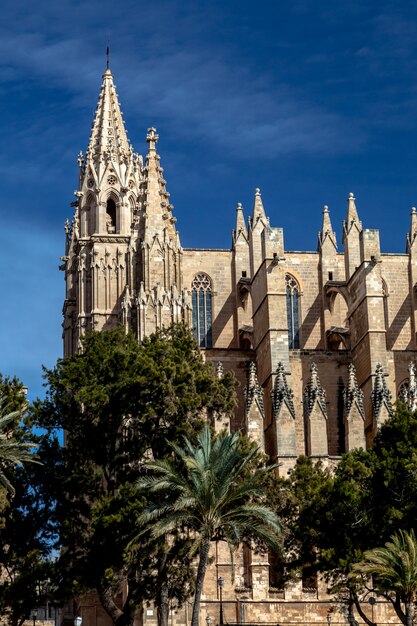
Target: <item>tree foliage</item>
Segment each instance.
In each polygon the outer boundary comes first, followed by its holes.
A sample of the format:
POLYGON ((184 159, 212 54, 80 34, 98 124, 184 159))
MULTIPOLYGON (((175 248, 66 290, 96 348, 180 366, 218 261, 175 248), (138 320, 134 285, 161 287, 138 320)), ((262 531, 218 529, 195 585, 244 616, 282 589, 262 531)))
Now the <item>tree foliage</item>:
POLYGON ((372 622, 363 611, 360 602, 361 595, 372 590, 367 581, 350 576, 354 564, 363 560, 366 551, 382 545, 395 532, 415 528, 417 517, 417 415, 400 406, 394 415, 379 430, 373 448, 367 451, 354 450, 343 455, 341 461, 333 471, 326 470, 323 465, 301 456, 287 479, 279 479, 269 488, 269 493, 273 494, 276 510, 281 517, 286 531, 284 562, 286 579, 300 575, 302 568, 308 566, 325 575, 331 591, 341 593, 348 605, 355 605, 362 619, 370 626, 372 622))
POLYGON ((268 547, 279 548, 280 525, 276 514, 266 505, 264 492, 266 476, 275 466, 251 468, 251 463, 257 455, 257 449, 254 445, 245 449, 238 434, 222 433, 213 439, 209 425, 205 424, 195 444, 185 438, 185 448, 172 444, 175 455, 174 459, 164 459, 148 462, 147 467, 153 474, 138 481, 138 491, 149 491, 157 497, 139 517, 139 527, 151 527, 150 535, 156 539, 168 536, 173 532, 180 532, 191 538, 190 555, 198 554, 197 574, 191 625, 199 625, 200 603, 203 584, 207 568, 211 541, 224 540, 233 549, 255 537, 268 547))
POLYGON ((414 620, 417 585, 417 542, 413 529, 410 533, 399 529, 383 547, 379 547, 366 551, 363 556, 363 561, 353 566, 351 578, 373 577, 374 587, 382 594, 390 600, 401 622, 406 626, 413 626, 414 620))
POLYGON ((17 379, 4 378, 0 376, 1 411, 3 416, 0 420, 7 430, 3 431, 0 439, 1 475, 2 520, 0 528, 0 565, 2 572, 0 587, 0 612, 12 626, 17 626, 23 623, 32 608, 51 598, 50 590, 44 583, 53 576, 54 565, 52 557, 53 539, 52 504, 45 502, 39 489, 44 469, 35 455, 35 441, 41 442, 42 438, 31 432, 30 426, 25 422, 27 405, 24 387, 17 379))
MULTIPOLYGON (((167 442, 178 442, 184 434, 192 439, 201 425, 203 413, 229 413, 234 405, 234 377, 227 374, 220 379, 216 377, 212 364, 204 362, 191 334, 183 325, 179 324, 148 337, 139 346, 133 334, 126 334, 122 328, 90 334, 84 336, 80 353, 58 361, 56 367, 45 372, 47 394, 44 401, 36 403, 33 413, 34 424, 47 430, 50 440, 56 440, 59 429, 65 430, 65 447, 60 449, 54 460, 48 486, 57 501, 56 515, 63 547, 60 562, 67 594, 79 594, 88 589, 96 589, 104 607, 116 625, 130 624, 140 602, 155 598, 156 590, 160 590, 159 599, 176 598, 180 603, 190 590, 190 570, 180 545, 168 553, 161 548, 161 543, 142 540, 136 547, 137 558, 133 561, 126 547, 132 540, 135 521, 146 502, 145 496, 138 498, 133 486, 144 470, 144 459, 164 457, 170 449, 167 442), (128 593, 123 606, 118 606, 117 599, 127 582, 128 593)), ((166 603, 162 610, 166 615, 169 607, 166 603)))

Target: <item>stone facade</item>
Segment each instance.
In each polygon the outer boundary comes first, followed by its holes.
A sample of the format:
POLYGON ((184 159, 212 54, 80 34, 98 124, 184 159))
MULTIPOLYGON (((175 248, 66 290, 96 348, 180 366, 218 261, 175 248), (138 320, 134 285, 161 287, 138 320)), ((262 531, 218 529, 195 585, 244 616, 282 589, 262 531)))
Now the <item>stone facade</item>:
MULTIPOLYGON (((62 259, 66 282, 63 331, 65 355, 76 353, 82 335, 90 329, 101 330, 120 322, 135 333, 139 340, 156 329, 180 319, 192 326, 208 360, 212 361, 218 372, 233 369, 240 384, 238 406, 229 427, 247 432, 280 466, 280 472, 287 472, 301 453, 334 463, 344 450, 370 445, 379 425, 392 413, 393 402, 400 397, 414 410, 417 405, 416 369, 417 345, 417 212, 413 209, 405 254, 381 254, 378 231, 362 227, 353 193, 349 194, 343 232, 343 251, 339 251, 328 208, 324 207, 317 252, 292 252, 285 249, 283 229, 271 226, 258 188, 255 192, 253 211, 246 222, 241 204, 237 206, 231 249, 184 249, 181 245, 157 147, 158 136, 152 127, 147 133, 148 153, 144 159, 133 151, 126 134, 111 71, 105 72, 87 152, 79 155, 79 181, 72 224, 66 223, 66 253, 62 259)), ((218 576, 224 577, 225 616, 228 622, 323 623, 332 603, 324 585, 295 585, 285 591, 275 586, 268 558, 244 551, 237 557, 235 580, 231 579, 228 551, 221 545, 213 546, 213 563, 204 589, 203 615, 218 621, 219 601, 218 576)), ((84 626, 107 622, 102 610, 93 608, 90 597, 84 626)), ((378 603, 378 622, 389 621, 388 607, 378 603)), ((172 618, 179 624, 187 624, 187 607, 172 618)), ((153 624, 156 616, 151 608, 144 611, 143 623, 153 624)), ((344 616, 334 613, 333 622, 345 622, 344 616)))

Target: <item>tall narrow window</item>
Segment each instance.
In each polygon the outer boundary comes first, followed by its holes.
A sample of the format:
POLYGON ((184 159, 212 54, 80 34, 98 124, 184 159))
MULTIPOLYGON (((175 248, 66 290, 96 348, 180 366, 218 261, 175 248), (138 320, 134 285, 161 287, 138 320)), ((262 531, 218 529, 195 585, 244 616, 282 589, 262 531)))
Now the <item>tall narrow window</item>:
POLYGON ((204 348, 208 348, 212 347, 212 290, 210 278, 205 273, 200 273, 195 276, 192 285, 192 298, 193 320, 193 333, 200 347, 204 348))
POLYGON ((289 349, 299 349, 299 289, 298 284, 294 277, 289 274, 286 274, 286 299, 287 311, 288 333, 289 349))
POLYGON ((106 227, 108 233, 116 233, 116 205, 113 199, 107 199, 106 210, 106 227))

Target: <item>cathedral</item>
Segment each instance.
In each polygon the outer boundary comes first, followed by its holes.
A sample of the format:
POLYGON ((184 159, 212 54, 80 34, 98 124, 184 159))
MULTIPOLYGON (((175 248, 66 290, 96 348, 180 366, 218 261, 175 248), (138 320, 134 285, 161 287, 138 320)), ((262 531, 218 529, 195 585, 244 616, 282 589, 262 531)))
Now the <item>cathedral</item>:
MULTIPOLYGON (((109 328, 120 322, 138 338, 181 319, 192 328, 198 343, 221 377, 223 371, 233 370, 239 382, 238 405, 228 427, 247 433, 287 474, 301 453, 334 465, 344 451, 371 445, 378 426, 388 418, 399 397, 412 409, 417 408, 416 356, 417 340, 417 212, 413 207, 405 254, 381 254, 378 230, 366 228, 360 219, 354 194, 349 192, 343 231, 343 251, 339 251, 328 208, 324 207, 316 252, 292 252, 285 248, 283 228, 270 225, 259 188, 255 190, 252 214, 246 219, 239 203, 230 249, 182 248, 158 150, 158 136, 154 127, 147 130, 147 156, 139 156, 129 144, 111 71, 105 70, 87 151, 78 155, 79 179, 73 222, 66 222, 66 249, 61 268, 65 272, 66 294, 63 310, 64 355, 74 355, 84 332, 109 328)), ((231 579, 229 553, 222 544, 213 547, 213 561, 204 589, 201 621, 219 622, 219 597, 227 623, 322 623, 335 606, 323 582, 306 578, 287 589, 280 589, 270 558, 243 551, 237 562, 235 578, 231 579)), ((82 600, 83 626, 110 623, 92 596, 82 600)), ((187 605, 171 618, 179 626, 189 623, 189 609, 187 605)), ((151 608, 144 610, 143 625, 156 625, 156 612, 151 608)), ((380 622, 389 620, 384 607, 380 606, 380 622)), ((343 624, 346 618, 340 615, 332 620, 343 624)))

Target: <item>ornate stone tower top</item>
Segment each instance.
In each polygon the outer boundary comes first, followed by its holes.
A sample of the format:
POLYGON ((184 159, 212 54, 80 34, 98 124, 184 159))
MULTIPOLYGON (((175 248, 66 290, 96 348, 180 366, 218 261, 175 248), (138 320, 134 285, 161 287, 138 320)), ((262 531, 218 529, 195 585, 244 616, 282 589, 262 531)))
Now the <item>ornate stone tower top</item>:
POLYGON ((104 171, 110 163, 115 170, 117 175, 122 178, 128 162, 133 158, 133 147, 129 144, 112 75, 110 69, 106 69, 104 74, 86 155, 86 165, 90 165, 97 177, 99 184, 104 171))
POLYGON ((107 68, 103 77, 86 156, 78 155, 79 183, 76 193, 75 212, 71 228, 66 225, 66 251, 62 268, 66 276, 66 298, 64 306, 64 354, 72 354, 79 349, 81 336, 87 331, 107 329, 122 321, 126 329, 134 330, 139 340, 156 329, 180 319, 189 322, 190 313, 189 294, 182 289, 181 248, 167 189, 156 148, 158 137, 154 128, 150 128, 146 137, 149 147, 144 168, 142 157, 135 153, 128 140, 111 71, 107 68))

